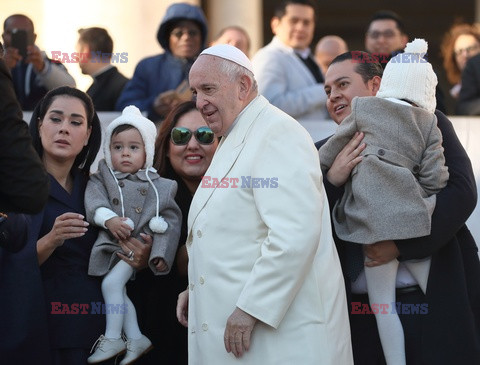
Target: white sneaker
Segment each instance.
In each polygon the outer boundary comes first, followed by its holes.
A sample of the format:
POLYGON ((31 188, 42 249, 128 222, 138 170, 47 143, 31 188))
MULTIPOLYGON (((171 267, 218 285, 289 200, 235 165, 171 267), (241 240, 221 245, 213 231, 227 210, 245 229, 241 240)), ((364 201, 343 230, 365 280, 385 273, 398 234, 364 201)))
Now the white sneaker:
POLYGON ((127 351, 125 356, 120 363, 120 365, 126 365, 131 364, 137 360, 137 359, 145 354, 153 348, 153 346, 151 342, 146 336, 142 335, 141 339, 127 339, 126 343, 127 351))
POLYGON ((123 339, 111 339, 107 338, 102 334, 97 340, 91 349, 95 348, 94 353, 86 360, 90 364, 94 364, 99 363, 112 358, 118 355, 126 352, 126 345, 123 339))

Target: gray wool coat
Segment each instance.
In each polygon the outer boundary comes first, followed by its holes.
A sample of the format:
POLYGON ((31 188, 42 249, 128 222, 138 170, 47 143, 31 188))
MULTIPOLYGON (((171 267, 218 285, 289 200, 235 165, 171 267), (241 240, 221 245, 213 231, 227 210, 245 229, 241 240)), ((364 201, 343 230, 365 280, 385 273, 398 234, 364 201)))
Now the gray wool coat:
MULTIPOLYGON (((169 225, 164 233, 153 233, 148 226, 150 219, 156 215, 156 196, 152 187, 146 178, 145 170, 141 170, 135 174, 123 173, 116 174, 123 196, 125 215, 135 223, 131 236, 140 239, 139 233, 145 233, 153 236, 153 244, 148 263, 149 267, 155 275, 166 275, 170 270, 174 260, 178 244, 182 219, 181 212, 174 199, 177 191, 177 183, 172 180, 162 178, 156 173, 149 171, 149 177, 156 186, 159 197, 159 213, 169 225), (152 262, 155 258, 163 258, 168 265, 168 271, 158 272, 152 262)), ((98 171, 91 176, 86 188, 85 197, 86 219, 91 223, 95 224, 93 219, 97 208, 105 207, 115 212, 118 216, 122 216, 120 193, 116 183, 104 160, 100 160, 98 171)), ((107 274, 119 260, 116 254, 121 248, 109 231, 104 229, 100 232, 91 252, 88 274, 96 276, 102 276, 107 274)))
POLYGON ((443 153, 441 133, 437 126, 436 116, 421 108, 396 103, 385 99, 374 97, 357 97, 352 100, 352 112, 339 126, 336 133, 319 149, 319 154, 322 171, 326 173, 337 155, 358 130, 365 134, 363 141, 368 147, 362 152, 363 160, 351 171, 351 176, 344 187, 344 194, 334 207, 332 217, 338 237, 343 240, 356 243, 369 244, 384 240, 394 240, 425 236, 430 234, 431 224, 431 215, 434 209, 436 200, 435 194, 445 187, 449 176, 443 153))

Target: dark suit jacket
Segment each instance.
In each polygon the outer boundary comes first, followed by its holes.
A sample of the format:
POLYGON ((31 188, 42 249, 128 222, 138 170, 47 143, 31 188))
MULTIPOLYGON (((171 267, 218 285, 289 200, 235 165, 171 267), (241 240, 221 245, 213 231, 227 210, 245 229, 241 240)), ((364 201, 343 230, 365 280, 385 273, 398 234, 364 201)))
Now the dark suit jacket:
MULTIPOLYGON (((480 265, 477 246, 465 223, 476 206, 477 196, 475 181, 470 161, 456 134, 450 121, 440 111, 435 112, 443 138, 444 154, 450 175, 447 185, 437 196, 436 206, 432 218, 432 227, 430 236, 399 241, 395 242, 400 252, 399 261, 432 256, 426 296, 429 312, 422 317, 422 364, 480 364, 480 265)), ((324 182, 331 209, 343 192, 329 183, 324 176, 324 182)), ((345 261, 345 243, 334 236, 343 269, 345 261)), ((347 294, 350 294, 350 282, 346 279, 347 294)), ((324 144, 326 139, 316 143, 317 148, 324 144)))
POLYGON ((116 67, 112 67, 94 78, 94 81, 87 91, 87 93, 92 99, 96 111, 114 111, 116 102, 122 92, 124 87, 129 80, 122 74, 121 74, 116 67))
POLYGON ((462 73, 461 89, 457 106, 456 113, 462 115, 480 115, 480 54, 473 57, 468 61, 462 73))
MULTIPOLYGON (((102 297, 99 279, 87 276, 87 269, 90 252, 98 232, 94 227, 90 226, 88 231, 83 237, 67 240, 39 267, 36 248, 37 240, 49 232, 56 218, 66 212, 74 212, 85 215, 83 204, 85 188, 87 178, 76 172, 73 191, 70 195, 52 178, 49 200, 44 210, 33 216, 27 216, 27 221, 22 230, 28 232, 27 244, 20 252, 13 254, 0 249, 0 362, 7 364, 50 364, 50 351, 62 348, 83 348, 87 353, 97 338, 105 329, 105 317, 101 311, 102 297), (68 305, 68 309, 73 309, 72 304, 88 304, 88 314, 65 314, 54 314, 53 302, 60 302, 68 305), (93 303, 100 303, 100 313, 92 315, 93 303)), ((55 310, 62 311, 65 307, 59 306, 55 310)))
POLYGON ((3 60, 0 60, 0 135, 1 139, 0 148, 0 211, 11 212, 36 213, 42 209, 48 197, 48 176, 38 155, 33 147, 27 124, 23 121, 20 106, 16 98, 10 73, 3 60))

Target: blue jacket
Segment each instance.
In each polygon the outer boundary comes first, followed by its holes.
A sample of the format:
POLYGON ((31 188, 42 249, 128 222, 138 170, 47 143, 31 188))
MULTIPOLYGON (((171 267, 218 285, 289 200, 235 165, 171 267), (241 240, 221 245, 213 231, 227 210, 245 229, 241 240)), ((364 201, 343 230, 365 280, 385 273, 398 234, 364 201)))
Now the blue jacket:
POLYGON ((165 53, 143 59, 137 66, 132 79, 128 82, 116 104, 116 110, 122 111, 127 105, 135 105, 142 111, 147 111, 149 120, 157 121, 163 118, 153 110, 153 103, 156 97, 162 92, 175 89, 183 80, 188 80, 188 73, 195 59, 181 59, 176 57, 171 53, 168 45, 170 32, 173 28, 173 24, 181 20, 190 20, 195 22, 199 25, 202 35, 202 44, 205 45, 207 34, 207 25, 205 17, 202 11, 199 7, 183 3, 177 3, 170 6, 167 10, 166 14, 161 23, 157 35, 157 39, 165 51, 165 53))

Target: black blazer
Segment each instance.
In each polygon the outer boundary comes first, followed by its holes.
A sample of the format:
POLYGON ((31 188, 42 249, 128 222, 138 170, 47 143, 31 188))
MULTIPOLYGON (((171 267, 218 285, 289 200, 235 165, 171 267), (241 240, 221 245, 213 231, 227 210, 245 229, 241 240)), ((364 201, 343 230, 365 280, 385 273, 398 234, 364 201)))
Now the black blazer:
POLYGON ((128 80, 124 75, 120 73, 116 67, 112 67, 94 78, 94 81, 87 91, 87 93, 92 99, 96 111, 115 111, 115 104, 128 80))
MULTIPOLYGON (((422 346, 422 364, 480 364, 480 263, 476 244, 465 223, 476 206, 477 194, 474 176, 470 160, 455 132, 452 124, 445 115, 437 110, 438 125, 443 135, 444 154, 450 175, 447 185, 437 196, 436 205, 432 218, 432 227, 430 236, 410 239, 395 242, 400 252, 399 260, 417 259, 432 256, 426 296, 429 312, 421 318, 423 331, 422 346)), ((324 176, 324 182, 331 210, 344 189, 333 187, 324 176)), ((345 262, 345 243, 334 236, 343 270, 345 262)), ((350 282, 345 278, 347 295, 350 295, 350 282)), ((315 144, 318 149, 325 143, 326 139, 315 144)))
POLYGON ((27 124, 23 121, 20 106, 16 98, 10 73, 4 61, 0 59, 0 135, 1 139, 0 148, 0 211, 10 212, 36 213, 41 210, 48 198, 48 176, 38 155, 33 147, 27 124))

